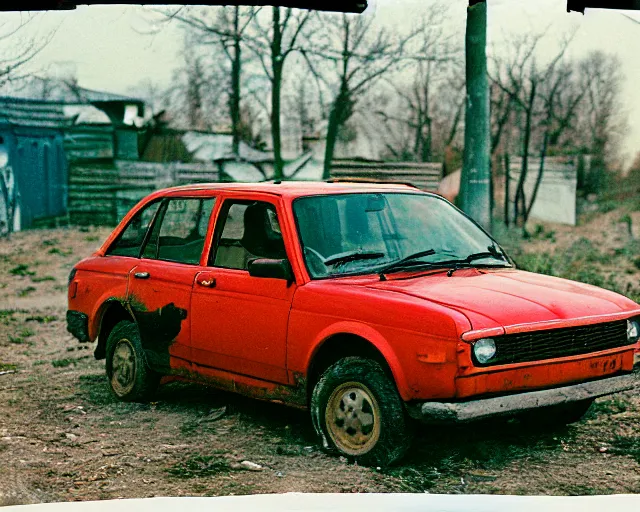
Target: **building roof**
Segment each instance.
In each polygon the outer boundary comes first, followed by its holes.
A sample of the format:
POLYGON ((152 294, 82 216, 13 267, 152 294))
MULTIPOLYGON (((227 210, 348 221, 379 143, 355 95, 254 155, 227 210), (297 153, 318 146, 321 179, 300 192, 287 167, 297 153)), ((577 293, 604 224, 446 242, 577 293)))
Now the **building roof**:
POLYGON ((2 88, 1 92, 8 96, 25 99, 34 99, 71 105, 105 103, 111 103, 115 102, 139 105, 143 105, 145 101, 139 98, 121 95, 103 91, 98 91, 81 87, 72 81, 66 80, 37 77, 30 77, 20 81, 18 85, 9 83, 2 88))
MULTIPOLYGON (((195 160, 206 161, 236 160, 232 150, 232 135, 228 134, 208 133, 189 131, 182 136, 182 140, 189 151, 195 160)), ((239 147, 239 159, 249 162, 257 163, 273 161, 273 154, 255 149, 241 141, 239 147)))
POLYGON ((0 97, 0 123, 16 126, 47 128, 64 128, 72 125, 74 121, 74 117, 66 115, 61 104, 34 100, 21 99, 6 97, 0 97))

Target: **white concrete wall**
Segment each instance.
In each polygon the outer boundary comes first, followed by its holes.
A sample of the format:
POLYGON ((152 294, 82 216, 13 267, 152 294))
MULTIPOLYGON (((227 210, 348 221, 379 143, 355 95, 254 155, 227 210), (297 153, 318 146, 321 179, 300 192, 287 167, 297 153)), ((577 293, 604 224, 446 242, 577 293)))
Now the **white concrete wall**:
MULTIPOLYGON (((562 159, 550 159, 546 161, 542 179, 535 202, 531 211, 530 220, 535 220, 576 226, 577 161, 562 159)), ((524 186, 525 196, 528 205, 532 196, 538 174, 540 162, 538 158, 531 158, 529 162, 529 167, 524 186)), ((518 181, 520 176, 521 162, 519 158, 511 162, 510 183, 509 190, 510 212, 513 212, 513 206, 518 181)))

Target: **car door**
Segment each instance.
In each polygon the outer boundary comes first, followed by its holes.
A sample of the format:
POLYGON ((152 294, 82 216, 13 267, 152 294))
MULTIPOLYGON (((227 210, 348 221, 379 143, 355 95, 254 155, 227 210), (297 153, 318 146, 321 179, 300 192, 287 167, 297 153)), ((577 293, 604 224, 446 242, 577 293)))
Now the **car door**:
POLYGON ((215 201, 215 197, 166 198, 153 226, 139 261, 129 274, 128 300, 140 331, 141 341, 150 364, 160 371, 167 373, 189 368, 190 354, 190 308, 191 292, 195 277, 199 270, 210 217, 215 201))
POLYGON ((191 309, 192 347, 193 360, 198 365, 279 383, 287 383, 286 358, 286 340, 288 319, 296 284, 280 279, 249 276, 248 263, 253 258, 283 259, 287 257, 279 220, 283 216, 275 201, 267 200, 256 201, 229 198, 223 202, 216 223, 215 233, 207 269, 199 273, 194 284, 191 309))

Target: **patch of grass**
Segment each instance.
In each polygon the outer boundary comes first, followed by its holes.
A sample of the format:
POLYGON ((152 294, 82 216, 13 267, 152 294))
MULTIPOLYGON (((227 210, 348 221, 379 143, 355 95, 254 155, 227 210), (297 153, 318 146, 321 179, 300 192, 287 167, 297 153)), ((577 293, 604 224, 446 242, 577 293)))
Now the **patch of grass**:
POLYGON ((56 239, 47 239, 49 240, 44 240, 42 243, 42 245, 47 246, 54 246, 58 244, 60 242, 56 239))
MULTIPOLYGON (((518 267, 523 270, 564 278, 604 288, 627 296, 633 300, 637 300, 640 295, 640 291, 628 283, 618 282, 623 271, 613 272, 607 269, 618 257, 624 260, 619 262, 620 266, 625 267, 632 258, 636 258, 640 247, 639 241, 631 241, 623 247, 616 249, 613 255, 607 252, 600 251, 593 243, 585 238, 580 238, 567 249, 541 253, 528 251, 517 245, 513 247, 512 253, 518 267)), ((625 269, 634 273, 633 269, 625 269)))
POLYGON ((53 322, 58 320, 57 316, 53 315, 36 315, 34 316, 30 316, 25 319, 26 322, 36 322, 46 324, 53 322))
POLYGON ((8 339, 10 343, 15 344, 23 344, 25 341, 22 337, 18 336, 10 335, 8 335, 8 339))
POLYGON ((4 325, 8 325, 11 323, 16 321, 15 317, 14 316, 16 312, 12 310, 0 310, 0 322, 4 325))
POLYGON ((32 282, 36 283, 48 281, 55 281, 56 279, 55 277, 48 275, 46 276, 35 276, 31 277, 32 282))
POLYGON ((631 456, 640 464, 640 435, 630 436, 624 436, 616 435, 612 443, 613 449, 609 451, 614 454, 631 456))
POLYGON ((48 362, 44 360, 38 360, 33 363, 33 366, 41 366, 46 364, 48 362))
POLYGON ((424 439, 424 446, 429 445, 429 449, 417 449, 408 456, 402 467, 393 467, 380 470, 384 474, 395 477, 401 482, 404 492, 420 492, 429 491, 435 485, 447 480, 460 482, 460 478, 470 473, 481 473, 475 479, 491 479, 492 476, 483 473, 501 471, 515 460, 526 460, 543 462, 550 453, 560 450, 563 442, 570 440, 574 434, 563 427, 545 433, 538 431, 530 432, 523 428, 521 423, 510 424, 497 420, 478 423, 474 430, 465 429, 458 427, 425 429, 419 436, 424 439), (433 443, 433 439, 438 439, 437 443, 433 443))
POLYGON ((197 477, 202 477, 211 476, 223 473, 228 473, 230 470, 230 465, 226 458, 218 454, 205 456, 198 455, 191 457, 184 461, 181 461, 166 469, 167 473, 176 478, 187 479, 197 477))
POLYGON ((4 363, 0 362, 0 371, 13 371, 17 370, 17 365, 10 363, 4 363))
POLYGON ((598 401, 594 402, 589 410, 588 415, 593 417, 601 415, 619 414, 625 412, 628 408, 628 403, 624 400, 620 398, 616 397, 608 400, 598 401))
POLYGON ((104 374, 95 374, 93 375, 83 375, 79 376, 79 391, 78 395, 95 405, 107 405, 117 403, 116 399, 110 391, 104 374))
POLYGON ((99 241, 99 237, 95 235, 90 235, 85 237, 85 241, 90 242, 94 242, 99 241))
POLYGON ((531 233, 526 230, 523 234, 525 239, 539 239, 550 240, 555 243, 555 236, 556 232, 554 230, 546 231, 542 224, 536 224, 533 232, 531 233))
POLYGON ((19 297, 25 297, 37 290, 38 289, 32 286, 28 286, 28 287, 18 290, 17 294, 18 294, 19 297))
POLYGON ((64 256, 68 256, 72 254, 73 254, 73 250, 69 249, 67 250, 63 250, 57 247, 54 247, 48 250, 48 254, 55 254, 64 256))
POLYGON ((29 269, 29 265, 24 264, 20 264, 9 270, 9 274, 13 275, 25 277, 26 276, 34 276, 36 272, 29 269))
POLYGON ((75 359, 67 358, 63 358, 65 359, 60 359, 54 360, 51 362, 52 366, 56 368, 60 368, 67 367, 73 364, 74 366, 78 363, 75 359))
POLYGON ((31 329, 26 327, 22 329, 19 334, 21 337, 26 338, 31 337, 35 335, 35 332, 31 329))
POLYGON ((610 212, 614 210, 619 207, 619 203, 618 201, 608 200, 603 200, 605 201, 601 201, 598 205, 598 211, 601 213, 606 213, 610 212))

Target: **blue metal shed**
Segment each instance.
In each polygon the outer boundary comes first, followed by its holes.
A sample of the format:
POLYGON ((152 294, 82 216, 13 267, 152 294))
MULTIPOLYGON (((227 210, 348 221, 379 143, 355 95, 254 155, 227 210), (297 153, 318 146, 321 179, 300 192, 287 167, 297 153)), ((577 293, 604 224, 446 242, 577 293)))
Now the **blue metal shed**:
POLYGON ((61 104, 41 101, 4 97, 0 97, 0 152, 7 155, 7 167, 12 170, 15 183, 14 194, 19 213, 14 226, 18 229, 30 228, 36 220, 65 215, 67 211, 68 167, 63 145, 63 131, 73 124, 73 119, 65 116, 61 104))

